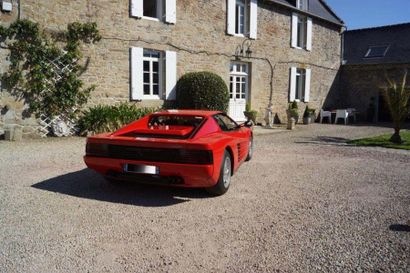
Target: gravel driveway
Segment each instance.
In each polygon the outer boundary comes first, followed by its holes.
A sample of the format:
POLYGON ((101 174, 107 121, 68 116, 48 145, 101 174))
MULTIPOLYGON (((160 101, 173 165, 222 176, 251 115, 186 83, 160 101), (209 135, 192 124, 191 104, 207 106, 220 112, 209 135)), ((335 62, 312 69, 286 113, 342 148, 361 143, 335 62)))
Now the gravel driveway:
POLYGON ((248 163, 243 164, 234 177, 228 194, 212 199, 201 190, 175 189, 127 184, 119 187, 108 184, 100 176, 86 169, 82 161, 85 139, 79 138, 32 140, 19 143, 0 142, 0 272, 252 272, 410 272, 410 232, 406 224, 410 217, 410 152, 377 148, 350 147, 343 144, 345 139, 379 134, 391 130, 379 127, 360 127, 324 125, 315 124, 308 127, 301 126, 294 132, 275 132, 257 136, 254 158, 248 163))

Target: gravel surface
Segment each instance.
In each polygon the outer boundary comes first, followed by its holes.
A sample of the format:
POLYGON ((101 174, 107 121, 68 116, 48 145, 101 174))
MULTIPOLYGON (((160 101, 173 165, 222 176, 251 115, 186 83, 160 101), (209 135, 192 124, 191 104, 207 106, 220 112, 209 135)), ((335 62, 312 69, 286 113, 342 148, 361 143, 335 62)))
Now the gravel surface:
POLYGON ((410 152, 388 149, 345 146, 344 139, 369 136, 392 131, 388 128, 316 125, 299 126, 297 131, 289 132, 285 131, 257 136, 255 154, 251 161, 242 165, 233 178, 230 190, 223 197, 211 198, 202 190, 164 188, 129 184, 114 186, 107 183, 99 176, 85 167, 82 161, 85 139, 79 138, 32 140, 19 143, 0 141, 0 272, 257 272, 410 272, 410 231, 406 224, 410 217, 410 152))

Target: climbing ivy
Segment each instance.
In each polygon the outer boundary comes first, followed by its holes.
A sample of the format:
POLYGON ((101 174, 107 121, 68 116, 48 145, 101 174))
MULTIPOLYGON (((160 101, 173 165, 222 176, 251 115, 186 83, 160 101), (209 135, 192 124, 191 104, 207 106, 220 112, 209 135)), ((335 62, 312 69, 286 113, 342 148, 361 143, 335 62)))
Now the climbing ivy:
POLYGON ((28 20, 17 20, 8 27, 0 27, 0 38, 1 46, 10 50, 8 58, 10 65, 7 72, 1 75, 1 79, 7 89, 18 99, 24 100, 29 107, 29 112, 37 115, 44 114, 50 117, 63 113, 73 115, 75 109, 80 107, 86 103, 92 90, 96 86, 85 87, 80 77, 87 67, 89 60, 81 63, 82 54, 80 48, 82 43, 92 44, 98 42, 101 38, 96 23, 81 23, 75 22, 68 25, 67 30, 59 32, 48 32, 40 28, 39 24, 28 20))

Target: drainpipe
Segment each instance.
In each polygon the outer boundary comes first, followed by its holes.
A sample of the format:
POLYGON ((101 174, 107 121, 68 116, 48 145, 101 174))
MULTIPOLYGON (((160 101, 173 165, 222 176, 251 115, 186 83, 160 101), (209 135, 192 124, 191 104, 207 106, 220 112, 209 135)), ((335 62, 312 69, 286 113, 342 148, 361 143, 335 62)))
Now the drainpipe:
POLYGON ((21 16, 22 18, 21 13, 21 0, 17 0, 18 8, 17 10, 18 14, 17 19, 20 20, 21 20, 21 16))

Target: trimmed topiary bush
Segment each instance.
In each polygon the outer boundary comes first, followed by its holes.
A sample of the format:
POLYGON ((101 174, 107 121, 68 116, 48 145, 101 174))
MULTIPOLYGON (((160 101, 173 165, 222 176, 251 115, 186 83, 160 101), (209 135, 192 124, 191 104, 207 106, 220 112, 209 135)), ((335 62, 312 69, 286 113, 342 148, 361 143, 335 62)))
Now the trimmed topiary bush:
POLYGON ((210 72, 195 72, 191 73, 188 73, 180 78, 177 84, 177 108, 184 109, 218 110, 226 112, 228 108, 229 96, 228 88, 222 78, 217 74, 210 72))

